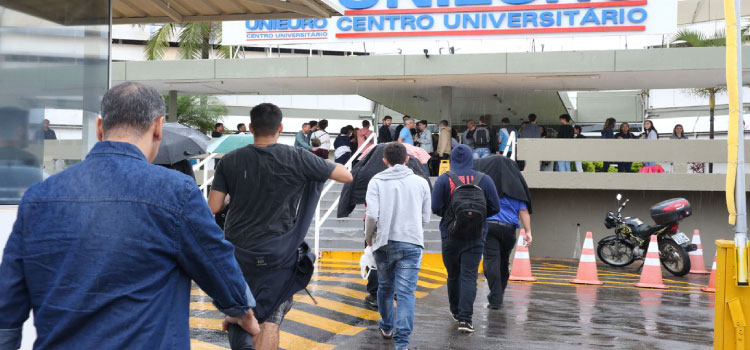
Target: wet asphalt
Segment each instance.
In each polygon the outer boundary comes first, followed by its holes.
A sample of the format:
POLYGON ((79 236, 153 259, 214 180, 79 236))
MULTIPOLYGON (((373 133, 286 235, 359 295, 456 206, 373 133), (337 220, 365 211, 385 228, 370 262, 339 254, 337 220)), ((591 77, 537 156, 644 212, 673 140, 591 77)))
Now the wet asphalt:
MULTIPOLYGON (((604 286, 572 286, 566 282, 575 276, 576 262, 533 260, 532 264, 534 273, 540 280, 536 283, 509 283, 501 310, 486 309, 487 282, 480 278, 474 312, 475 334, 460 334, 449 314, 445 285, 427 291, 427 295, 417 300, 414 329, 410 349, 684 349, 708 349, 712 348, 714 294, 700 292, 700 287, 707 283, 708 275, 669 276, 665 271, 664 278, 669 290, 647 290, 631 287, 638 279, 638 263, 623 269, 615 269, 599 265, 600 279, 605 282, 604 286)), ((329 316, 352 326, 366 328, 352 336, 319 331, 313 323, 285 322, 281 328, 291 334, 313 340, 323 348, 372 350, 393 349, 393 342, 379 338, 376 321, 344 316, 337 313, 329 316)), ((217 330, 191 328, 191 338, 222 347, 227 347, 226 336, 217 330)), ((319 307, 297 302, 293 309, 326 316, 319 307)), ((340 296, 337 300, 356 308, 364 307, 360 300, 340 296)), ((220 317, 216 311, 202 311, 192 310, 191 317, 220 317)), ((364 290, 364 285, 347 283, 347 288, 364 290)), ((287 347, 293 349, 312 349, 312 345, 298 345, 287 347)), ((332 299, 335 295, 317 294, 332 299)))
MULTIPOLYGON (((693 290, 692 286, 704 285, 709 277, 691 275, 681 278, 664 275, 671 290, 642 290, 628 287, 629 282, 637 280, 638 268, 612 269, 600 267, 600 273, 619 274, 611 278, 620 284, 606 284, 608 278, 602 277, 605 286, 576 286, 563 283, 569 272, 561 270, 560 281, 545 280, 538 283, 509 283, 501 310, 485 309, 488 289, 484 280, 478 281, 478 292, 474 312, 475 334, 462 334, 457 332, 455 323, 450 317, 447 304, 447 293, 445 285, 417 302, 414 331, 412 335, 410 349, 660 349, 712 349, 714 295, 693 290)), ((356 336, 340 344, 337 349, 381 350, 393 348, 392 342, 380 339, 376 324, 356 336)))

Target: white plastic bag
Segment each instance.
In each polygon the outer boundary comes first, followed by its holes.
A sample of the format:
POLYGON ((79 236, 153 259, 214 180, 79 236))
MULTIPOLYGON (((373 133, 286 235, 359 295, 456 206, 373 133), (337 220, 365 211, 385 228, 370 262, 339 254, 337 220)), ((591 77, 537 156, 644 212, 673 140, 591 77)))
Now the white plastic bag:
POLYGON ((361 257, 360 260, 361 275, 363 279, 367 280, 369 276, 371 270, 375 270, 377 269, 375 260, 371 245, 365 248, 364 253, 361 257))

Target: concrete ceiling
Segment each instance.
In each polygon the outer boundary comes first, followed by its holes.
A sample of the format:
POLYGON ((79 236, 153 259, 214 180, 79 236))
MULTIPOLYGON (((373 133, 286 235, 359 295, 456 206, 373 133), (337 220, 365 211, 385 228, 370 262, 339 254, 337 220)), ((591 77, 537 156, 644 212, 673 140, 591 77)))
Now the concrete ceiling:
MULTIPOLYGON (((360 95, 399 112, 434 121, 439 120, 440 90, 445 85, 453 88, 452 110, 453 122, 474 119, 483 114, 511 118, 516 121, 531 113, 538 113, 544 122, 555 123, 558 115, 567 110, 557 91, 603 91, 710 87, 724 84, 724 48, 674 48, 643 50, 490 54, 479 55, 405 56, 376 56, 281 58, 267 58, 236 60, 169 61, 153 62, 118 62, 113 64, 113 82, 136 81, 152 85, 164 93, 176 89, 180 94, 329 95, 360 95)), ((745 66, 750 68, 750 50, 746 50, 745 66)), ((746 79, 750 79, 750 71, 745 71, 746 79)))
MULTIPOLYGON (((342 14, 345 8, 336 0, 165 0, 112 0, 112 24, 141 24, 175 22, 203 22, 301 18, 326 18, 342 14)), ((65 25, 96 24, 108 24, 107 16, 109 13, 107 1, 74 0, 0 0, 0 6, 10 8, 40 18, 65 25)))
POLYGON ((175 22, 196 22, 250 20, 294 18, 326 18, 343 13, 344 8, 335 0, 287 0, 283 1, 275 0, 112 0, 114 24, 152 23, 175 22))
POLYGON ((187 82, 156 80, 141 80, 165 93, 171 90, 178 90, 180 94, 236 94, 279 95, 360 95, 401 113, 438 122, 442 86, 453 87, 452 121, 457 122, 472 119, 476 120, 480 115, 489 114, 497 118, 507 117, 517 123, 531 113, 539 115, 543 123, 555 123, 560 114, 568 112, 559 97, 558 91, 638 90, 645 88, 682 88, 720 85, 724 76, 711 71, 696 71, 689 74, 676 74, 672 72, 614 72, 579 75, 569 74, 488 74, 461 75, 407 76, 396 79, 372 79, 368 77, 334 77, 227 79, 204 80, 187 82))

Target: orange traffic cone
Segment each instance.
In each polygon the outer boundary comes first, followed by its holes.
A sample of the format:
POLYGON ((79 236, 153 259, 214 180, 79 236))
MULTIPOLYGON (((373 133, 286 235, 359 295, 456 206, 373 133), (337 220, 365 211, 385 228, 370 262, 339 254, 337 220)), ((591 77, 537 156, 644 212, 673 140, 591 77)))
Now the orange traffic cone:
POLYGON ((657 236, 652 234, 645 260, 641 277, 640 282, 634 284, 636 287, 647 288, 668 289, 668 287, 663 284, 658 245, 657 236))
POLYGON ((600 285, 605 284, 598 279, 596 260, 594 253, 593 236, 592 232, 587 232, 582 251, 576 279, 570 281, 570 283, 577 284, 600 285))
POLYGON ((697 250, 695 251, 689 252, 689 256, 691 265, 691 269, 688 273, 695 274, 708 274, 712 272, 705 270, 705 264, 703 254, 702 246, 700 237, 699 230, 695 229, 692 240, 692 244, 697 244, 697 250))
POLYGON ((704 287, 703 286, 702 291, 712 293, 716 292, 716 275, 717 257, 715 256, 712 267, 712 269, 708 284, 704 287))
POLYGON ((509 280, 516 281, 522 281, 533 282, 538 280, 532 276, 528 247, 524 243, 523 236, 524 238, 525 231, 521 229, 512 266, 511 273, 509 280))

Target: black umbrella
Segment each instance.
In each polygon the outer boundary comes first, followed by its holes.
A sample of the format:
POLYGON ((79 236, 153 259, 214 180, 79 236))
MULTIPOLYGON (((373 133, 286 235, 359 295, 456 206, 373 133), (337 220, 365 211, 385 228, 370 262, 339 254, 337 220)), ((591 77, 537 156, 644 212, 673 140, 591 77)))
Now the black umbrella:
POLYGON ((186 159, 192 156, 206 153, 206 149, 211 139, 207 136, 199 131, 178 123, 165 123, 163 126, 163 134, 158 153, 153 163, 158 164, 170 165, 186 159))

